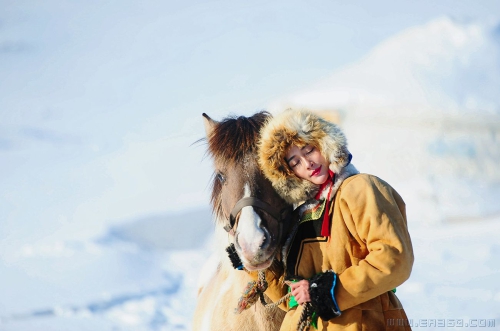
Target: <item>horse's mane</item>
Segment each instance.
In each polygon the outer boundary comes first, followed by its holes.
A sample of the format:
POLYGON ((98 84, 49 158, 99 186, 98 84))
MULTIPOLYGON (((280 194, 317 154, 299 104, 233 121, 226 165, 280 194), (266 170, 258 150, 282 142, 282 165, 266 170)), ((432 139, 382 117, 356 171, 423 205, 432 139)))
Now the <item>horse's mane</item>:
MULTIPOLYGON (((259 138, 260 130, 271 114, 265 111, 261 111, 250 117, 240 116, 239 117, 231 116, 225 118, 216 124, 208 139, 208 152, 214 159, 216 163, 221 164, 225 163, 233 166, 241 162, 245 162, 248 156, 255 158, 257 151, 257 143, 259 138)), ((214 173, 212 187, 211 201, 214 214, 219 218, 223 217, 220 195, 223 183, 218 173, 214 173)))
POLYGON ((260 129, 271 115, 265 111, 261 111, 250 117, 240 116, 238 117, 234 116, 226 117, 215 126, 208 140, 209 153, 218 161, 233 163, 242 162, 247 155, 255 155, 256 152, 260 129))

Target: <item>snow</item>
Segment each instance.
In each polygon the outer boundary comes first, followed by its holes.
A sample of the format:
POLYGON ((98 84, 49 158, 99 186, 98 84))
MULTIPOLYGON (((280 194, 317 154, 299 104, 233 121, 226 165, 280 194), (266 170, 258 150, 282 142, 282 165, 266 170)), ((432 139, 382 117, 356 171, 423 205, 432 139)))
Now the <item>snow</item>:
POLYGON ((352 108, 357 106, 381 108, 388 107, 399 108, 398 115, 412 117, 464 114, 474 115, 479 110, 485 115, 499 115, 500 57, 500 38, 498 22, 462 22, 446 17, 440 17, 420 26, 409 28, 384 41, 371 50, 363 59, 346 67, 308 88, 276 101, 272 108, 281 108, 285 105, 332 109, 352 108))
POLYGON ((500 316, 500 287, 497 282, 499 271, 499 262, 498 253, 500 249, 497 238, 500 230, 500 217, 489 219, 464 222, 451 225, 428 228, 411 227, 412 240, 415 248, 415 257, 416 261, 410 280, 398 289, 397 293, 402 300, 409 316, 415 319, 437 319, 441 318, 466 320, 473 319, 495 319, 497 327, 500 316))
POLYGON ((383 11, 379 4, 366 3, 366 13, 347 4, 318 3, 316 7, 294 2, 289 12, 282 5, 263 2, 254 5, 219 2, 179 4, 151 1, 147 5, 125 1, 95 2, 49 0, 36 3, 28 1, 0 2, 0 242, 0 331, 47 330, 189 330, 198 288, 213 270, 201 270, 215 245, 223 244, 213 237, 214 226, 209 208, 209 181, 212 170, 203 143, 192 144, 204 136, 202 111, 217 119, 232 113, 248 115, 263 107, 275 112, 288 106, 313 108, 338 114, 357 168, 377 175, 391 183, 407 201, 409 225, 416 256, 412 277, 396 291, 411 319, 495 319, 500 326, 499 252, 500 210, 500 96, 500 21, 489 14, 499 7, 492 2, 478 7, 475 1, 448 6, 454 14, 478 16, 464 21, 438 15, 444 5, 424 1, 413 19, 394 2, 391 7, 400 12, 384 16, 384 20, 370 21, 371 13, 383 11), (353 10, 366 24, 347 19, 353 10), (317 77, 336 70, 332 75, 318 81, 317 77))

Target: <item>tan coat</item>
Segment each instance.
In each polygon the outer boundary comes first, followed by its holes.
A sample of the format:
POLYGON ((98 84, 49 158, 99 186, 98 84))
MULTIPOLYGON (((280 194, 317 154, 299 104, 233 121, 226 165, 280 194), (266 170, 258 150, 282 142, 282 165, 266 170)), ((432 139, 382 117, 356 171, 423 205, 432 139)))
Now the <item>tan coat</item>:
MULTIPOLYGON (((331 238, 320 237, 304 239, 300 243, 299 258, 294 266, 287 266, 288 271, 293 268, 298 276, 309 278, 318 273, 332 270, 338 274, 338 282, 335 291, 335 298, 343 314, 329 321, 318 320, 318 330, 409 330, 410 326, 398 327, 407 323, 407 318, 400 302, 391 290, 402 284, 410 275, 413 262, 413 254, 411 242, 407 229, 404 202, 396 191, 385 182, 374 176, 362 174, 347 178, 340 187, 333 202, 331 218, 331 238)), ((295 331, 302 307, 288 311, 280 330, 295 331)))

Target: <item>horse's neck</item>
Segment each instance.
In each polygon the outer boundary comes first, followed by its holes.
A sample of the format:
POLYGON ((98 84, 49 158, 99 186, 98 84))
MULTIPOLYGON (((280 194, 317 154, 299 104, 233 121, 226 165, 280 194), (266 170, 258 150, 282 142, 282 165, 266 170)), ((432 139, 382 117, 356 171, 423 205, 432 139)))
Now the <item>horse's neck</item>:
POLYGON ((244 271, 234 269, 225 251, 225 247, 229 246, 228 234, 222 229, 217 229, 215 235, 215 251, 205 265, 202 272, 202 283, 200 284, 197 308, 195 313, 194 326, 193 331, 203 330, 216 331, 220 330, 255 331, 265 330, 266 331, 274 331, 279 329, 284 313, 278 309, 270 311, 265 309, 259 302, 253 307, 239 314, 233 313, 245 288, 252 278, 244 271))
POLYGON ((219 263, 215 273, 212 275, 199 294, 198 299, 193 328, 194 331, 217 331, 221 330, 232 331, 275 331, 279 330, 284 314, 280 309, 269 310, 263 307, 259 301, 253 307, 238 314, 234 312, 246 286, 252 279, 246 272, 232 268, 231 263, 223 260, 219 263))
POLYGON ((219 225, 224 223, 217 221, 216 226, 213 243, 213 252, 202 268, 198 282, 198 293, 202 292, 204 287, 215 280, 216 282, 224 281, 232 276, 233 269, 226 251, 227 246, 229 246, 232 241, 232 239, 228 233, 219 225))
POLYGON ((222 224, 224 224, 224 220, 218 220, 217 218, 216 223, 215 233, 214 235, 215 241, 215 245, 214 249, 222 255, 220 256, 226 256, 225 250, 227 246, 234 242, 234 237, 233 237, 223 228, 222 224))

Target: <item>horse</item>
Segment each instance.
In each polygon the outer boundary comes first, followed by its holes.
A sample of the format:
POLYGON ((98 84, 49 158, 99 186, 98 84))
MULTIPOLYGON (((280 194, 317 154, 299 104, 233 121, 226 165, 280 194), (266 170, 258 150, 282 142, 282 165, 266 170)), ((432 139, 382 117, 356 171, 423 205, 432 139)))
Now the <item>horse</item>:
POLYGON ((279 329, 285 314, 280 308, 271 308, 258 304, 237 314, 235 309, 245 287, 254 279, 248 271, 269 270, 278 278, 280 271, 280 264, 275 260, 280 251, 292 208, 276 192, 260 170, 257 160, 257 149, 260 129, 271 115, 265 111, 257 113, 250 117, 228 117, 219 122, 210 118, 207 114, 203 113, 208 149, 208 153, 213 159, 215 171, 212 180, 211 204, 215 220, 215 235, 216 249, 201 271, 202 278, 199 284, 198 296, 193 321, 193 331, 274 331, 279 329), (231 262, 226 252, 231 243, 245 270, 235 269, 235 264, 231 262))

